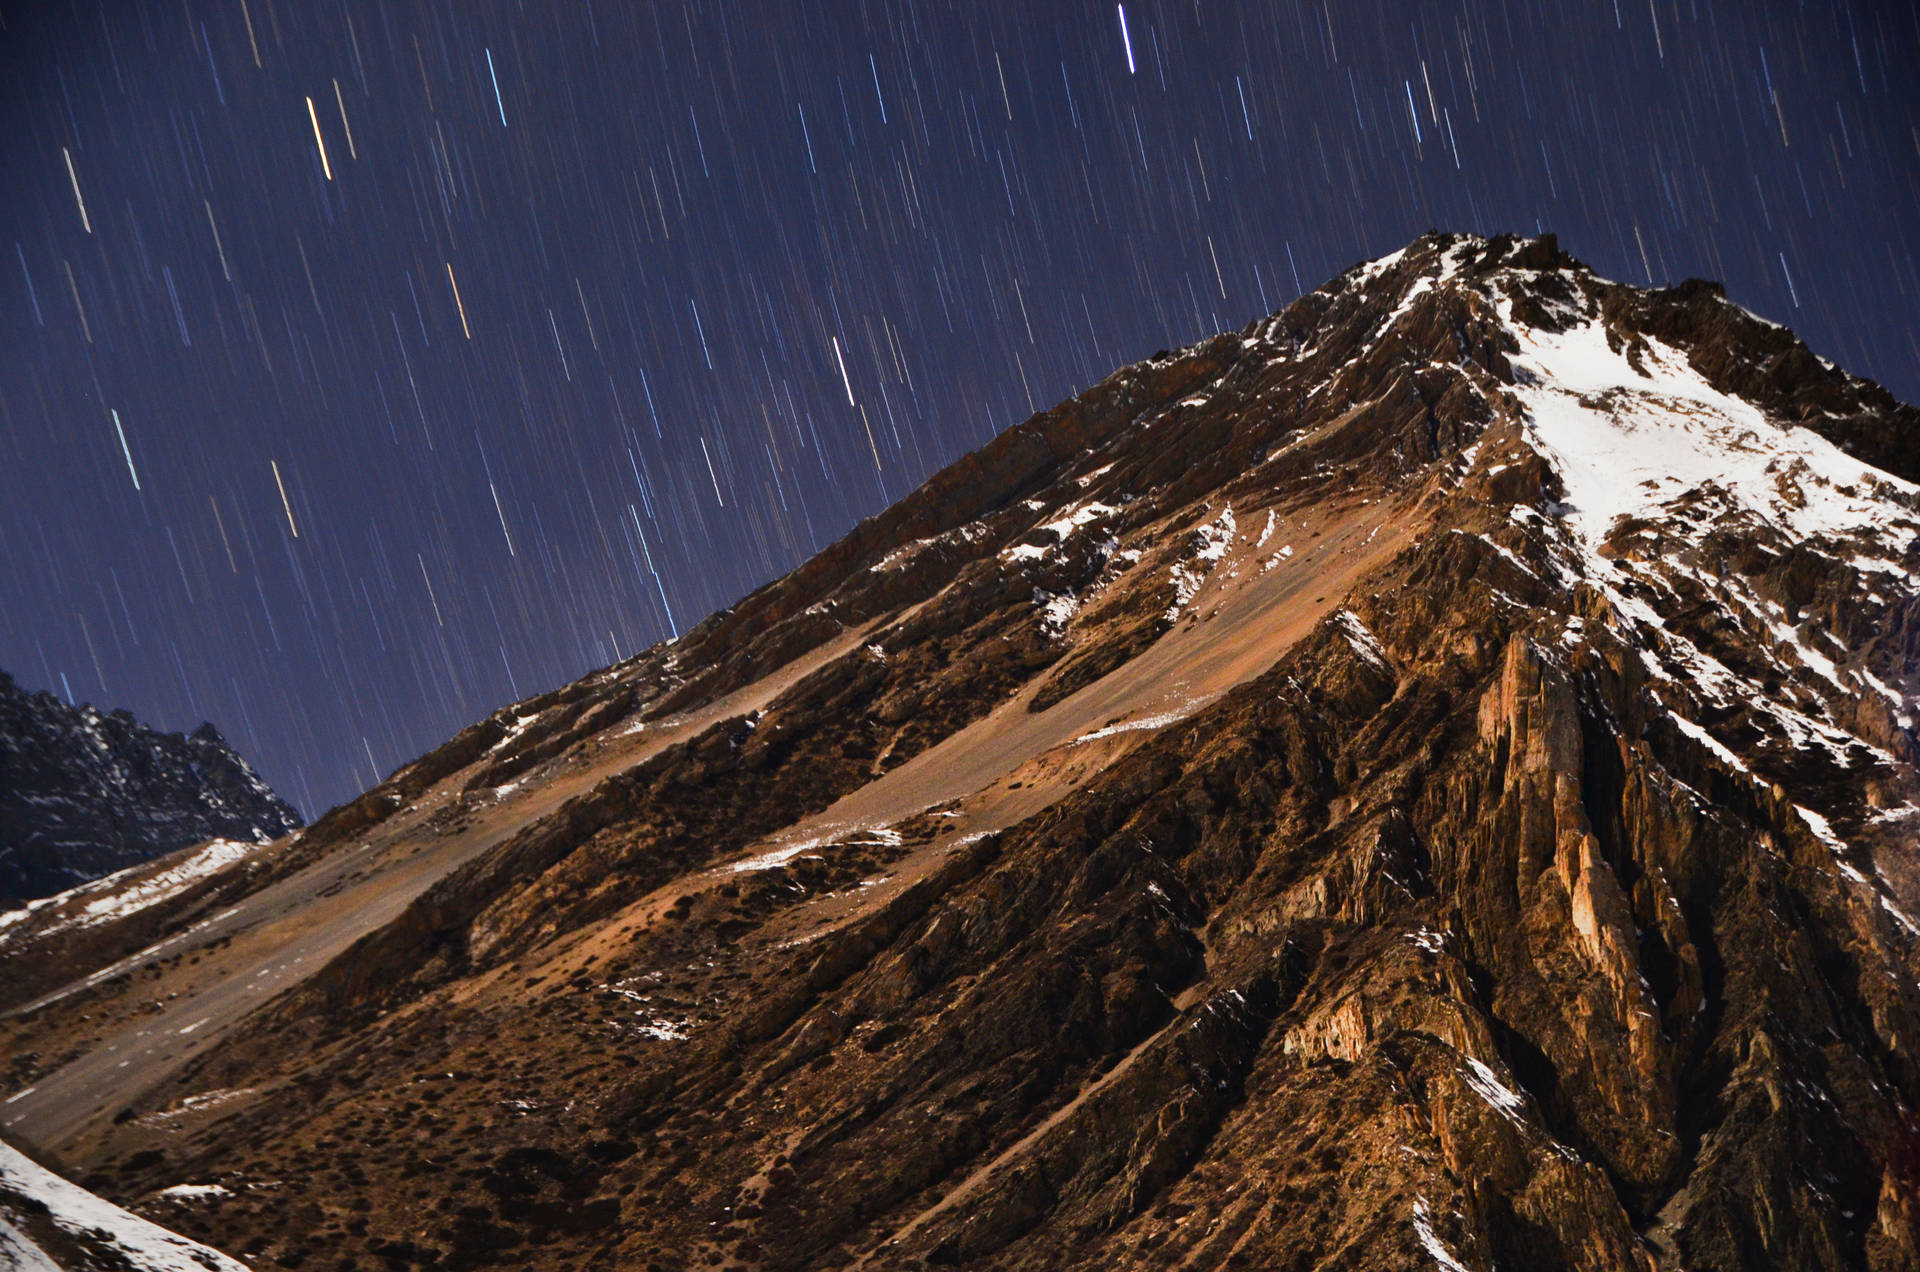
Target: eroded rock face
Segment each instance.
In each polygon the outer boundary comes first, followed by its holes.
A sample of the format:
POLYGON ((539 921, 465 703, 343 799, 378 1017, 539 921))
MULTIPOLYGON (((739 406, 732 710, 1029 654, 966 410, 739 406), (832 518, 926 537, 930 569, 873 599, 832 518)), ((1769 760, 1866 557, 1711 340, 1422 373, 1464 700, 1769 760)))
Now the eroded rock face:
MULTIPOLYGON (((159 1051, 149 1083, 110 1089, 118 1114, 61 1118, 41 1094, 12 1105, 109 1193, 224 1248, 288 1266, 750 1268, 1909 1268, 1915 1259, 1920 1027, 1920 775, 1914 730, 1920 517, 1913 413, 1697 283, 1650 292, 1599 281, 1548 240, 1427 236, 1244 330, 1130 369, 1011 432, 798 571, 668 646, 494 717, 329 818, 261 872, 278 887, 375 842, 414 862, 445 835, 493 836, 270 1003, 220 1020, 195 1050, 159 1051), (160 1189, 219 1181, 228 1195, 185 1207, 160 1189)), ((106 1023, 87 1033, 38 1008, 4 1023, 17 1082, 101 1097, 72 1076, 133 1025, 136 999, 176 991, 181 1023, 277 950, 262 936, 62 1000, 106 1023)))
POLYGON ((300 816, 270 790, 210 723, 187 735, 154 733, 123 711, 102 714, 89 707, 72 708, 46 693, 29 693, 0 671, 0 903, 46 896, 203 840, 221 838, 266 842, 301 826, 300 816))

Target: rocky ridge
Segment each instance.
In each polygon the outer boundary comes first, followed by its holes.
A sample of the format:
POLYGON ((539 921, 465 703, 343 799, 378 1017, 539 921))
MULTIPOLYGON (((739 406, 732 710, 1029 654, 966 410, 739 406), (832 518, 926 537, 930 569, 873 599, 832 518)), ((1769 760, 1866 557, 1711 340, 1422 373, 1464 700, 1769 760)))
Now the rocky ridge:
POLYGON ((1134 366, 1004 434, 807 564, 670 644, 488 719, 143 928, 102 927, 78 983, 15 988, 0 1042, 17 1093, 3 1116, 82 1171, 88 1185, 263 1266, 765 1268, 1907 1268, 1920 1258, 1920 1074, 1911 1057, 1920 1018, 1920 760, 1913 719, 1920 678, 1920 415, 1697 281, 1651 292, 1598 279, 1552 241, 1431 234, 1243 329, 1134 366), (310 969, 221 1014, 230 986, 281 966, 333 897, 375 899, 310 969), (101 1057, 136 1040, 152 1058, 139 1081, 113 1077, 101 1057), (440 872, 372 891, 429 856, 440 872))
POLYGON ((262 843, 300 827, 302 818, 264 783, 209 722, 187 735, 154 732, 122 710, 103 714, 87 704, 72 708, 46 692, 28 692, 0 671, 0 903, 44 897, 216 836, 262 843))

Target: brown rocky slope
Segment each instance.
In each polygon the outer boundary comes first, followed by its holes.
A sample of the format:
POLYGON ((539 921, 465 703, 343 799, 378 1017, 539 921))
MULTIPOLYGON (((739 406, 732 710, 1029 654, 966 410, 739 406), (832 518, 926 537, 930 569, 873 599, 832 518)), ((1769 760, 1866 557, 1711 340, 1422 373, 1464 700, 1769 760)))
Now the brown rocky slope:
POLYGON ((127 928, 92 928, 76 984, 42 983, 68 937, 33 918, 3 934, 0 962, 21 971, 0 1039, 15 1091, 0 1117, 109 1196, 263 1267, 1001 1268, 1911 1268, 1919 1258, 1920 762, 1913 721, 1920 657, 1920 416, 1697 282, 1650 292, 1598 280, 1552 242, 1432 234, 1245 329, 1134 367, 1012 430, 809 563, 674 643, 490 718, 349 806, 127 928))

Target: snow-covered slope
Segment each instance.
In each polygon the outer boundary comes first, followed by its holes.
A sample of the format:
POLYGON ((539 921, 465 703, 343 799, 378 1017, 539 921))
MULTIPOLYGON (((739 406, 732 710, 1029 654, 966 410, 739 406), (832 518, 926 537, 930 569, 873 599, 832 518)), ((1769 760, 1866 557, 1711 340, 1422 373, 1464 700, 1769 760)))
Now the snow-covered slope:
POLYGON ((0 1143, 0 1268, 22 1272, 249 1272, 245 1265, 206 1246, 180 1236, 108 1202, 48 1170, 4 1143, 0 1143))
POLYGON ((1566 487, 1566 515, 1589 546, 1599 544, 1619 519, 1664 517, 1681 498, 1703 499, 1713 514, 1748 517, 1770 530, 1804 540, 1859 539, 1878 559, 1904 551, 1916 527, 1911 503, 1919 488, 1861 462, 1809 428, 1772 418, 1751 404, 1711 386, 1681 352, 1652 337, 1632 346, 1609 334, 1599 315, 1570 307, 1561 311, 1568 325, 1563 331, 1545 330, 1512 320, 1510 302, 1501 306, 1523 351, 1513 359, 1518 395, 1528 410, 1532 442, 1550 459, 1566 487))

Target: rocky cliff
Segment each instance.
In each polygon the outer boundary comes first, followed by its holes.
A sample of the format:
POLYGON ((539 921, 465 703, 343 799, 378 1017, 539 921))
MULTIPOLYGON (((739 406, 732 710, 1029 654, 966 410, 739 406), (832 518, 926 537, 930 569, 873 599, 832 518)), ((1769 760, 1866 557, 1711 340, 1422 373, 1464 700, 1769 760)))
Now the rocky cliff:
POLYGON ((70 707, 50 694, 28 692, 0 671, 0 903, 46 896, 203 840, 218 837, 263 842, 297 828, 302 819, 262 781, 210 723, 188 735, 156 733, 122 710, 104 714, 89 706, 70 707))
POLYGON ((1132 367, 1008 432, 809 563, 672 643, 488 719, 170 912, 165 930, 98 936, 78 981, 10 992, 0 1043, 16 1093, 0 1117, 85 1171, 88 1185, 263 1266, 801 1269, 1312 1268, 1911 1268, 1920 1257, 1919 907, 1920 416, 1697 281, 1653 292, 1599 280, 1553 242, 1431 234, 1245 328, 1132 367))

